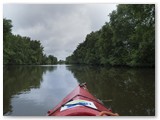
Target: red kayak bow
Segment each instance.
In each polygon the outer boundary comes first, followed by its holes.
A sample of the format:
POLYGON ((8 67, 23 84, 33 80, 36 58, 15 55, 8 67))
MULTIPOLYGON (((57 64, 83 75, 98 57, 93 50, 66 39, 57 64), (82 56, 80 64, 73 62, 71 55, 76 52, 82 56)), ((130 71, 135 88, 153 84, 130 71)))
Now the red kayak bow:
POLYGON ((88 91, 85 83, 78 85, 75 89, 60 102, 56 107, 51 110, 48 111, 48 116, 118 116, 118 114, 116 113, 112 113, 111 110, 107 109, 101 102, 92 95, 88 91))

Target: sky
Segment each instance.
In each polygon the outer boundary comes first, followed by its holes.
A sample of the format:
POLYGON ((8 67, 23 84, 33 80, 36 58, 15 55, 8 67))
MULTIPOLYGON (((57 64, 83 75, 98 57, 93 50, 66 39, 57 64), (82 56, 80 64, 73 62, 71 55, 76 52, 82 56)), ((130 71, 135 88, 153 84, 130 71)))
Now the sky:
POLYGON ((109 13, 110 13, 114 10, 116 10, 116 4, 13 4, 9 3, 11 4, 4 4, 3 7, 3 18, 10 19, 12 20, 12 26, 13 24, 12 33, 14 34, 18 34, 22 36, 26 36, 31 38, 33 40, 39 40, 44 48, 44 53, 47 55, 52 55, 58 58, 58 60, 64 60, 67 56, 71 55, 78 45, 84 41, 87 34, 91 33, 92 31, 96 31, 100 29, 105 23, 109 21, 109 13))

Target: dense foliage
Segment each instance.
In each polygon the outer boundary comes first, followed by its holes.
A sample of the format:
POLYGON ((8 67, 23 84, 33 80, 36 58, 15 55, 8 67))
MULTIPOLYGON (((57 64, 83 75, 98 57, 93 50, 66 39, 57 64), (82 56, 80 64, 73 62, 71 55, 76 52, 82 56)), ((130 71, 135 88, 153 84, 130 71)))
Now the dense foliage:
POLYGON ((124 5, 119 5, 117 6, 117 10, 113 11, 109 16, 110 16, 110 21, 105 23, 105 24, 100 30, 93 32, 92 32, 86 36, 86 38, 84 42, 78 45, 77 49, 74 51, 72 55, 67 57, 66 60, 67 63, 84 64, 111 65, 116 66, 114 65, 133 66, 155 66, 155 5, 153 4, 131 4, 127 5, 123 4, 124 5))
POLYGON ((23 37, 19 35, 13 35, 12 32, 12 27, 11 20, 5 19, 3 19, 3 36, 4 34, 3 43, 3 60, 3 64, 53 64, 57 63, 57 58, 51 55, 47 56, 43 53, 43 48, 40 42, 41 41, 36 40, 32 40, 28 37, 23 37))

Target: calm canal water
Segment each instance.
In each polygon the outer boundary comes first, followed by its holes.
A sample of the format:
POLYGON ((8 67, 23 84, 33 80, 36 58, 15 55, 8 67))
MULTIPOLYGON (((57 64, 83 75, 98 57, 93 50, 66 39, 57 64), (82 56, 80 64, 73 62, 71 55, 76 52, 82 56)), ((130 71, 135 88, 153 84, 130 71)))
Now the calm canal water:
POLYGON ((101 100, 111 100, 108 102, 104 102, 105 106, 112 109, 113 112, 116 112, 123 116, 155 116, 155 69, 151 69, 147 68, 143 69, 119 68, 94 67, 88 66, 83 66, 61 65, 55 65, 53 66, 4 66, 3 69, 3 114, 6 116, 42 116, 46 115, 47 111, 54 107, 69 93, 80 83, 86 82, 89 90, 92 94, 101 100))

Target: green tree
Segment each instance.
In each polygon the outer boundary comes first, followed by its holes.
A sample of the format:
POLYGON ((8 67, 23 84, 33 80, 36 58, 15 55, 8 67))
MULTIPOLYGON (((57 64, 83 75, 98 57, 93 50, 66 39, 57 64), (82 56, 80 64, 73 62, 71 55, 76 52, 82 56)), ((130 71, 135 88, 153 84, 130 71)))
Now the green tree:
POLYGON ((87 35, 85 41, 77 46, 77 48, 73 53, 73 54, 66 59, 67 63, 88 64, 106 65, 121 66, 155 66, 155 5, 153 4, 128 4, 130 5, 122 4, 124 5, 119 5, 117 6, 117 10, 115 10, 109 15, 110 17, 110 21, 105 23, 105 25, 99 30, 91 33, 87 35))
POLYGON ((3 32, 4 36, 3 43, 3 64, 49 64, 56 64, 57 62, 57 58, 51 55, 48 57, 45 56, 43 52, 43 47, 40 42, 39 40, 31 40, 31 38, 27 37, 23 37, 19 35, 14 35, 10 32, 12 32, 12 27, 11 20, 3 19, 3 32))

